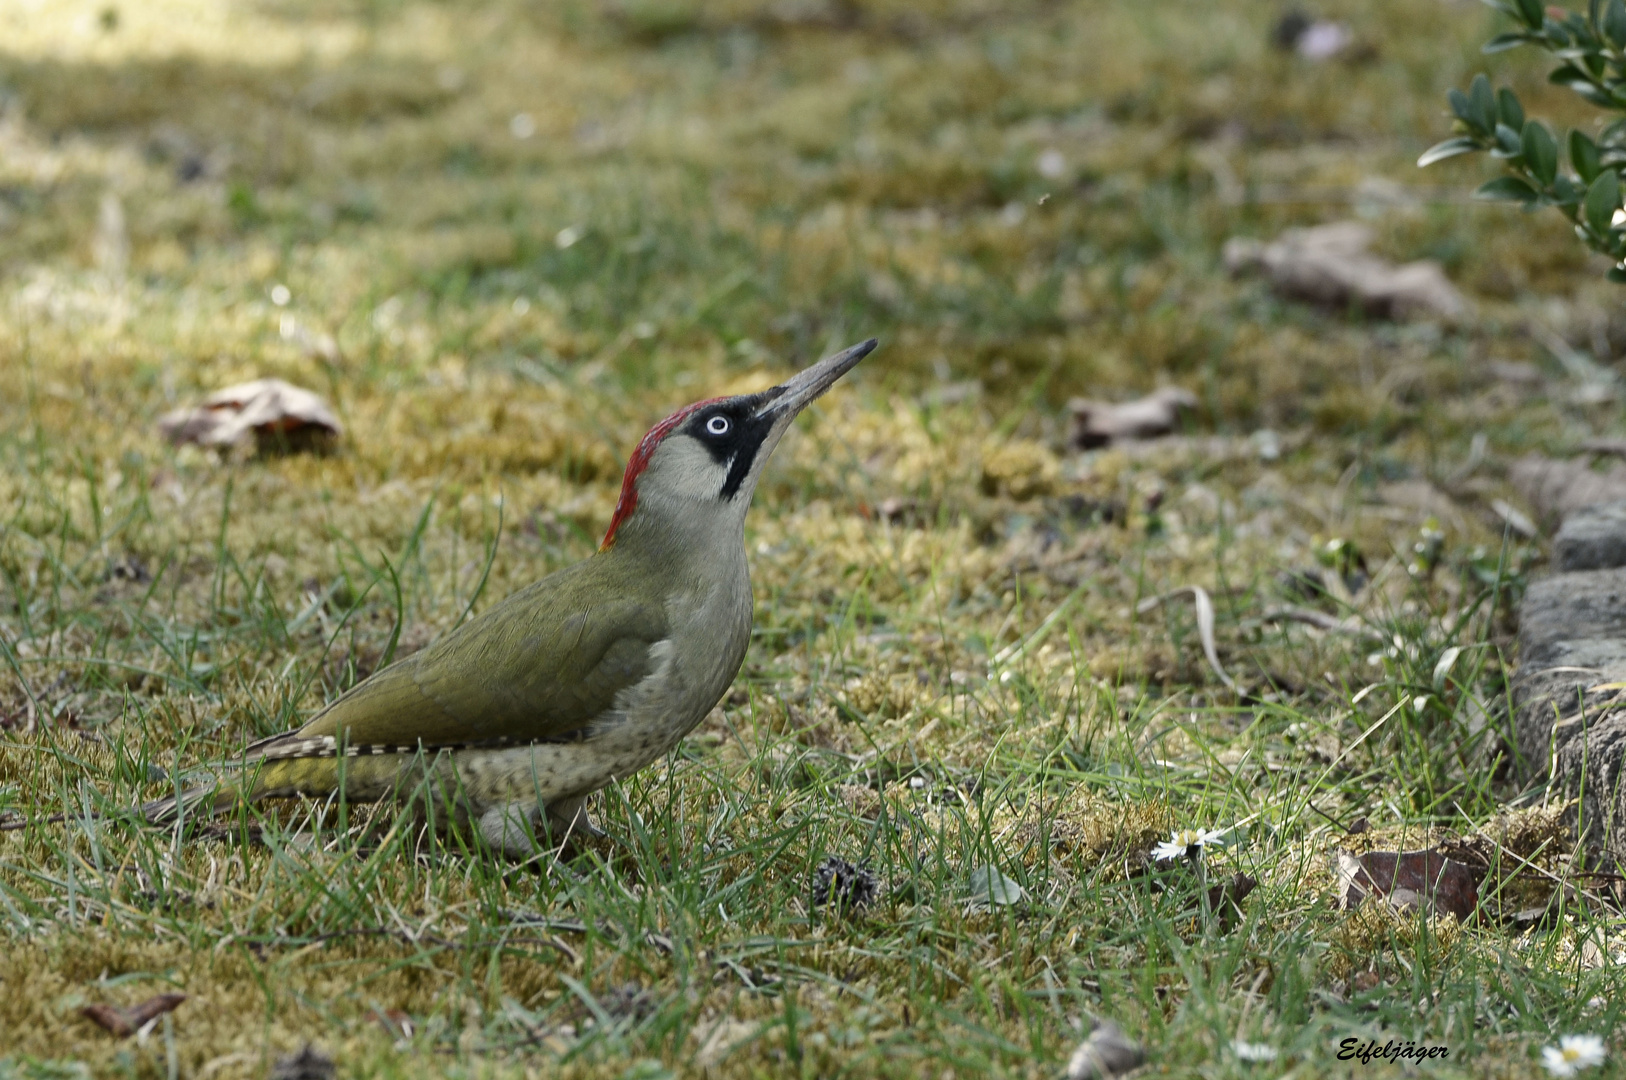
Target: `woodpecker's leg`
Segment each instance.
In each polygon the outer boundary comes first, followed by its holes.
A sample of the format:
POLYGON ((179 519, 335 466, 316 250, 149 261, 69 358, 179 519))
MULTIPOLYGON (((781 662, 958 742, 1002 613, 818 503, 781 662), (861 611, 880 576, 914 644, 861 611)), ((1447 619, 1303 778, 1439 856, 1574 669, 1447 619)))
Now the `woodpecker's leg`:
POLYGON ((478 820, 478 829, 483 839, 495 849, 510 858, 520 859, 533 857, 545 846, 546 834, 542 827, 541 816, 535 803, 509 802, 495 805, 487 809, 478 820))
POLYGON ((570 840, 603 839, 609 836, 593 824, 586 810, 587 794, 551 801, 545 808, 550 835, 556 843, 570 840))

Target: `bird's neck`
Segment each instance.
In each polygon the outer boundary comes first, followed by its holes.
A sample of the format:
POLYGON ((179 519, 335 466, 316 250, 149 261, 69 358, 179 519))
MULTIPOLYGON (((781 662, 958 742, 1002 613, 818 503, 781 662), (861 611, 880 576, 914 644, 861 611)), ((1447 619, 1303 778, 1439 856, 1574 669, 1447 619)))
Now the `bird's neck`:
POLYGON ((647 568, 650 572, 709 577, 745 573, 744 540, 744 506, 729 505, 696 507, 675 499, 667 500, 656 494, 641 497, 636 510, 617 528, 613 542, 603 553, 647 568))

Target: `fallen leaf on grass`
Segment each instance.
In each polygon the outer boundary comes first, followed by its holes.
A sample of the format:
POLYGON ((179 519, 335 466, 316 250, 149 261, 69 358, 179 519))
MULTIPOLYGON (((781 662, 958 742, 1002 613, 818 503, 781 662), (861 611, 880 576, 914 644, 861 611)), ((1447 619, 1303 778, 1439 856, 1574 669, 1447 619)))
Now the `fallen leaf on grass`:
POLYGON ((1590 458, 1562 461, 1531 453, 1513 463, 1509 471, 1509 478, 1514 487, 1536 512, 1537 516, 1552 522, 1582 508, 1599 503, 1626 500, 1626 464, 1617 462, 1606 472, 1600 473, 1592 470, 1590 458))
POLYGON ((1356 41, 1354 33, 1346 24, 1322 19, 1313 20, 1302 11, 1293 10, 1282 16, 1273 29, 1271 38, 1278 48, 1295 52, 1306 59, 1319 62, 1331 59, 1348 50, 1356 41))
POLYGON ((1513 531, 1527 539, 1534 539, 1539 536, 1539 529, 1529 518, 1504 500, 1494 499, 1490 504, 1492 511, 1513 531))
POLYGON ((1207 891, 1208 907, 1220 920, 1222 927, 1228 927, 1232 920, 1241 918, 1243 914, 1242 905, 1248 895, 1256 888, 1258 883, 1256 879, 1244 873, 1238 872, 1230 880, 1210 887, 1207 891))
POLYGON ((225 388, 207 397, 199 406, 170 411, 158 420, 160 430, 171 442, 216 447, 234 446, 256 438, 262 441, 280 439, 299 445, 314 439, 333 439, 342 435, 342 427, 326 402, 316 394, 278 379, 262 379, 225 388))
POLYGON ((1222 256, 1226 269, 1234 275, 1262 270, 1276 292, 1286 297, 1335 308, 1356 307, 1368 315, 1396 319, 1434 316, 1453 323, 1467 313, 1467 304, 1436 262, 1426 260, 1397 265, 1367 252, 1372 230, 1357 222, 1339 222, 1311 228, 1288 230, 1271 244, 1240 237, 1227 241, 1222 256))
POLYGON ((416 1024, 410 1015, 399 1009, 374 1010, 367 1011, 366 1018, 378 1023, 391 1037, 410 1039, 416 1031, 416 1024))
POLYGON ((1025 891, 1020 884, 992 866, 982 866, 971 870, 968 881, 968 899, 973 907, 984 908, 1013 905, 1021 902, 1025 897, 1025 891))
POLYGON ((1341 852, 1337 857, 1341 907, 1354 908, 1369 896, 1380 898, 1401 912, 1426 908, 1434 912, 1453 915, 1460 921, 1466 921, 1478 906, 1478 876, 1468 865, 1446 857, 1433 849, 1406 852, 1371 851, 1359 856, 1341 852))
POLYGON ((118 1038, 125 1038, 134 1034, 151 1021, 173 1010, 186 1000, 186 995, 177 992, 157 995, 129 1008, 105 1004, 90 1005, 81 1010, 83 1015, 118 1038))
POLYGON ((1116 1023, 1107 1019, 1097 1019, 1090 1034, 1071 1056, 1066 1073, 1067 1080, 1105 1080, 1133 1071, 1145 1062, 1145 1052, 1136 1041, 1128 1037, 1116 1023))
POLYGON ((1177 425, 1181 412, 1197 405, 1197 397, 1189 391, 1178 387, 1166 387, 1137 400, 1116 404, 1076 398, 1067 402, 1072 419, 1068 443, 1074 449, 1093 449, 1119 442, 1152 439, 1169 434, 1177 425))

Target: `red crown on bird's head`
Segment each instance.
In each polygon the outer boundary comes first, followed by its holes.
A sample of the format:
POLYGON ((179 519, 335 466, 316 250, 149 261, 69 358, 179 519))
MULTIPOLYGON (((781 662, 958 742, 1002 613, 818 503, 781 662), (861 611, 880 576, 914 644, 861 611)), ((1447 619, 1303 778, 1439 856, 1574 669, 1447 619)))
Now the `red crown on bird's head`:
POLYGON ((679 409, 651 427, 638 443, 625 468, 619 498, 606 533, 599 550, 604 551, 613 545, 618 528, 635 510, 637 503, 636 481, 648 466, 657 448, 667 436, 698 410, 727 398, 717 397, 696 402, 679 409))

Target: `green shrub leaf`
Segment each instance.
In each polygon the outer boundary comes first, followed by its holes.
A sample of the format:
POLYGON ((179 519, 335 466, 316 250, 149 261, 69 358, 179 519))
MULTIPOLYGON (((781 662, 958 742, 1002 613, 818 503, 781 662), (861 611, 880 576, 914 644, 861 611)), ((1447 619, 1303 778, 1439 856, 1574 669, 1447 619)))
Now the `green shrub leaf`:
POLYGON ((1467 95, 1455 88, 1450 88, 1447 96, 1453 112, 1457 119, 1472 129, 1476 129, 1467 95))
POLYGON ((1610 169, 1599 174, 1588 189, 1584 203, 1584 214, 1587 225, 1599 236, 1605 235, 1611 226, 1614 213, 1620 204, 1620 186, 1618 174, 1610 169))
POLYGON ((1609 0, 1602 22, 1602 31, 1610 43, 1617 49, 1626 48, 1626 4, 1621 0, 1609 0))
POLYGON ((1478 150, 1479 146, 1475 139, 1465 136, 1459 136, 1439 143, 1429 149, 1417 161, 1418 167, 1425 167, 1442 160, 1478 150))
POLYGON ((1571 130, 1568 141, 1571 165, 1584 183, 1590 185, 1598 175, 1601 167, 1597 145, 1586 135, 1578 130, 1571 130))
POLYGON ((1557 205, 1565 207, 1572 207, 1579 203, 1586 191, 1586 186, 1575 181, 1564 175, 1559 175, 1547 194, 1548 199, 1557 205))
POLYGON ((1527 181, 1511 176, 1504 176, 1488 182, 1477 189, 1475 193, 1476 198, 1501 201, 1512 201, 1527 204, 1533 204, 1540 198, 1539 194, 1527 181))
POLYGON ((1482 47, 1482 54, 1492 54, 1513 49, 1525 44, 1528 40, 1527 35, 1522 32, 1508 32, 1496 36, 1482 47))
POLYGON ((1557 163, 1557 146, 1553 136, 1544 124, 1532 120, 1524 126, 1522 134, 1522 152, 1526 165, 1543 186, 1550 185, 1556 177, 1557 163))
POLYGON ((1475 76, 1471 83, 1468 95, 1468 106, 1474 122, 1479 130, 1492 131, 1497 120, 1497 109, 1495 95, 1488 79, 1483 73, 1475 76))
POLYGON ((1541 0, 1516 0, 1516 12, 1510 12, 1522 20, 1529 28, 1536 29, 1542 27, 1545 19, 1545 11, 1541 0))
POLYGON ((1509 88, 1504 87, 1499 90, 1497 96, 1500 121, 1516 132, 1522 131, 1526 122, 1523 108, 1516 94, 1509 88))
POLYGON ((1548 77, 1548 81, 1553 84, 1569 86, 1575 83, 1590 83, 1591 77, 1572 64, 1566 63, 1553 70, 1548 77))

